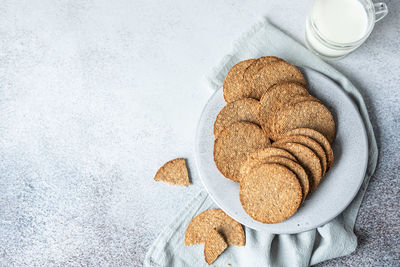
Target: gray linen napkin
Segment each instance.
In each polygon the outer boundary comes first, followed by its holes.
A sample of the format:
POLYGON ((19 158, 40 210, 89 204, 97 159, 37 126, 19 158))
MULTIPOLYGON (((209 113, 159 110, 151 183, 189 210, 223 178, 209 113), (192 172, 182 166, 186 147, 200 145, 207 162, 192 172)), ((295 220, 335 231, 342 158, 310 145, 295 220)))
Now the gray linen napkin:
MULTIPOLYGON (((359 92, 346 77, 334 69, 297 42, 266 21, 262 21, 256 25, 236 43, 234 49, 215 69, 210 78, 211 86, 216 90, 220 88, 229 69, 238 62, 245 59, 269 55, 278 56, 298 66, 311 68, 324 74, 340 84, 343 89, 356 103, 363 119, 368 134, 369 148, 369 158, 367 170, 363 183, 356 197, 346 209, 338 216, 327 224, 309 231, 290 235, 284 234, 276 235, 258 231, 245 227, 246 239, 246 247, 231 246, 221 255, 213 265, 218 266, 263 266, 305 266, 317 264, 326 260, 350 254, 357 248, 357 239, 353 230, 358 211, 370 179, 376 166, 378 151, 374 134, 364 102, 359 92)), ((144 266, 207 266, 204 260, 203 251, 203 245, 196 245, 185 248, 184 241, 185 229, 193 217, 204 210, 217 207, 205 191, 201 191, 161 234, 148 251, 144 262, 144 266)))

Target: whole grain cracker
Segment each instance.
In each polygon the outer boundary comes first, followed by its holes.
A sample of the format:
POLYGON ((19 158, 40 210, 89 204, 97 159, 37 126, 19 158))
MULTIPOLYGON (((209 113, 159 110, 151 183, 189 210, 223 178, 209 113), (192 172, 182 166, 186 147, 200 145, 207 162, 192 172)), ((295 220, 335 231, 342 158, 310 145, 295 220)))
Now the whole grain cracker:
POLYGON ((224 238, 228 245, 245 246, 245 234, 242 225, 227 215, 226 213, 219 209, 210 209, 205 211, 204 211, 191 220, 185 232, 185 245, 187 246, 196 244, 201 243, 205 243, 207 236, 210 231, 215 228, 224 238))
POLYGON ((243 74, 243 79, 245 83, 245 85, 249 88, 253 87, 252 86, 253 79, 258 72, 266 65, 272 62, 283 61, 283 59, 273 56, 265 56, 259 58, 251 63, 245 70, 243 74))
POLYGON ((241 165, 246 159, 248 154, 258 149, 268 146, 270 143, 268 138, 260 127, 253 123, 245 122, 235 122, 225 129, 214 142, 214 160, 217 167, 222 174, 233 181, 238 182, 239 180, 239 173, 241 165))
POLYGON ((264 130, 269 131, 268 127, 271 123, 271 120, 278 110, 282 108, 284 104, 293 103, 296 101, 299 101, 299 96, 302 96, 302 100, 310 98, 310 96, 307 90, 303 85, 293 82, 284 82, 275 85, 268 89, 262 96, 259 103, 260 103, 259 108, 260 124, 264 130))
POLYGON ((299 181, 302 188, 302 201, 303 203, 305 199, 309 192, 309 180, 308 176, 303 167, 294 161, 287 158, 282 157, 278 156, 267 157, 264 163, 268 163, 269 164, 274 163, 279 164, 284 166, 294 173, 297 177, 299 181))
POLYGON ((319 143, 323 148, 326 154, 327 158, 327 170, 328 170, 332 167, 334 160, 334 156, 332 148, 330 143, 324 135, 317 131, 309 128, 297 128, 292 130, 285 133, 285 136, 301 135, 309 137, 313 139, 319 143))
POLYGON ((305 86, 306 82, 302 74, 296 67, 289 63, 285 61, 275 61, 267 64, 257 72, 257 74, 253 76, 253 79, 251 85, 251 92, 250 97, 257 99, 260 99, 265 92, 272 86, 278 83, 285 82, 296 82, 301 84, 305 86))
POLYGON ((245 98, 229 103, 221 109, 217 117, 214 124, 214 135, 216 139, 222 131, 231 124, 235 122, 242 121, 253 122, 251 123, 259 124, 259 103, 257 100, 249 98, 245 98))
POLYGON ((294 135, 290 136, 285 136, 277 140, 281 140, 283 142, 287 142, 298 143, 303 145, 311 149, 317 156, 320 160, 322 169, 322 175, 324 175, 327 169, 327 156, 324 150, 320 144, 311 138, 305 136, 299 135, 294 135))
POLYGON ((155 181, 161 181, 166 182, 173 185, 187 186, 190 185, 190 181, 188 175, 188 171, 186 165, 185 159, 181 158, 177 158, 166 163, 158 170, 154 178, 155 181))
MULTIPOLYGON (((269 136, 272 140, 276 140, 280 138, 281 134, 276 130, 278 123, 281 118, 281 111, 289 107, 301 102, 307 101, 311 101, 320 102, 318 99, 310 95, 294 95, 293 97, 289 98, 286 102, 282 104, 271 112, 267 114, 263 114, 263 116, 260 115, 260 123, 265 131, 268 132, 269 136)), ((261 111, 260 109, 260 113, 261 115, 261 111)))
POLYGON ((296 95, 309 95, 309 93, 305 87, 301 84, 294 82, 283 82, 276 84, 271 87, 264 93, 260 99, 260 104, 267 106, 278 106, 278 107, 282 104, 286 102, 292 97, 296 95))
POLYGON ((233 66, 230 70, 225 78, 223 86, 223 93, 225 101, 229 103, 240 99, 246 97, 247 93, 244 91, 248 88, 244 86, 243 75, 246 68, 256 60, 254 59, 249 59, 240 62, 233 66))
POLYGON ((286 150, 295 156, 297 160, 300 164, 305 170, 309 178, 310 191, 314 191, 317 187, 322 177, 322 169, 321 164, 319 159, 313 151, 307 147, 301 144, 282 141, 273 142, 273 146, 286 150))
POLYGON ((248 155, 246 160, 241 166, 239 175, 239 179, 242 180, 244 176, 246 176, 251 170, 255 166, 265 162, 266 159, 273 156, 278 156, 290 159, 291 160, 296 161, 296 158, 291 154, 285 150, 274 147, 267 147, 255 151, 251 153, 248 155))
POLYGON ((335 133, 335 123, 333 117, 331 113, 322 103, 314 101, 303 101, 286 107, 278 111, 274 118, 271 135, 274 137, 279 136, 291 130, 298 128, 310 128, 315 130, 323 134, 331 144, 333 140, 335 133))
POLYGON ((204 252, 205 260, 210 266, 228 246, 223 237, 216 229, 212 229, 207 235, 204 247, 204 252))
POLYGON ((255 167, 241 182, 239 193, 241 203, 247 214, 256 220, 265 223, 278 223, 292 216, 297 211, 302 199, 302 190, 299 181, 294 173, 287 168, 279 164, 262 164, 255 167))

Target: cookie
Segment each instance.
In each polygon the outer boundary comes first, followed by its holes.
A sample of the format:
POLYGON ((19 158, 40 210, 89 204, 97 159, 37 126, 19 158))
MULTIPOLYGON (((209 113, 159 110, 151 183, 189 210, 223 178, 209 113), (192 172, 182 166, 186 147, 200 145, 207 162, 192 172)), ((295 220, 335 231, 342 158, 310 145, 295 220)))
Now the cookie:
POLYGON ((216 139, 223 130, 234 122, 243 121, 251 122, 257 124, 259 123, 259 101, 249 98, 244 98, 239 100, 229 103, 225 106, 223 108, 219 113, 214 124, 214 136, 216 139))
POLYGON ((313 101, 318 102, 320 101, 316 98, 310 95, 296 95, 292 97, 288 100, 288 101, 279 106, 269 117, 263 116, 262 118, 260 115, 260 124, 262 125, 263 129, 269 133, 269 137, 273 140, 275 141, 280 138, 281 134, 276 130, 277 124, 281 118, 280 112, 285 109, 298 103, 306 101, 313 101))
POLYGON ((250 97, 254 98, 259 100, 266 91, 272 86, 279 83, 286 82, 296 82, 300 84, 305 86, 306 82, 302 74, 296 67, 289 63, 285 61, 276 61, 265 65, 257 74, 253 76, 253 80, 251 84, 251 92, 250 97))
POLYGON ((255 152, 249 154, 247 157, 246 161, 241 165, 240 170, 239 176, 240 180, 250 172, 252 168, 259 164, 264 163, 267 158, 274 156, 278 156, 290 159, 291 160, 296 161, 296 158, 291 154, 285 150, 274 147, 267 147, 254 151, 255 152))
POLYGON ((231 218, 226 213, 219 209, 209 209, 197 215, 189 224, 185 232, 185 245, 187 246, 196 244, 201 243, 205 243, 208 234, 212 229, 216 229, 224 238, 224 239, 228 245, 245 246, 245 236, 244 231, 242 225, 231 218))
POLYGON ((260 104, 265 108, 269 108, 266 110, 274 109, 276 110, 281 105, 285 103, 289 100, 294 96, 299 95, 309 95, 307 89, 301 84, 294 82, 283 82, 276 84, 271 87, 264 93, 260 99, 260 104))
POLYGON ((305 146, 297 143, 293 143, 282 141, 273 142, 273 146, 286 150, 295 156, 300 165, 304 168, 309 178, 310 192, 316 189, 322 177, 322 169, 321 164, 319 159, 312 150, 305 146))
POLYGON ((232 67, 226 76, 224 81, 223 88, 223 93, 225 101, 229 103, 240 99, 246 97, 245 89, 248 88, 244 87, 243 74, 246 68, 256 60, 250 58, 249 60, 245 60, 238 63, 232 67))
POLYGON ((325 152, 327 159, 327 170, 328 170, 332 167, 334 160, 334 156, 332 148, 329 141, 326 138, 326 137, 317 131, 307 128, 298 128, 287 132, 283 135, 287 136, 300 135, 306 136, 313 139, 319 143, 323 148, 325 152))
POLYGON ((335 123, 333 117, 331 113, 322 103, 315 101, 304 101, 285 107, 284 109, 280 109, 275 116, 271 130, 271 136, 275 138, 291 130, 298 128, 310 128, 315 130, 323 134, 331 144, 333 140, 335 133, 335 123))
POLYGON ((239 195, 241 203, 246 213, 254 219, 264 223, 278 223, 292 216, 297 211, 302 199, 302 191, 301 186, 295 174, 287 168, 279 164, 261 164, 252 169, 252 171, 241 181, 240 186, 239 195))
POLYGON ((286 136, 279 139, 277 139, 283 142, 289 142, 301 144, 309 148, 316 154, 319 159, 321 163, 322 171, 322 175, 324 175, 327 169, 327 157, 324 150, 320 144, 311 138, 305 136, 297 135, 298 136, 295 135, 291 136, 286 136))
POLYGON ((269 164, 274 163, 279 164, 284 166, 294 173, 297 177, 299 181, 302 188, 302 201, 303 203, 305 199, 309 192, 309 180, 308 176, 303 167, 294 161, 287 158, 282 157, 278 156, 275 156, 271 157, 267 157, 263 163, 267 163, 269 164))
POLYGON ((272 62, 283 61, 283 59, 277 57, 271 56, 264 56, 266 57, 261 57, 251 63, 245 70, 243 74, 243 80, 246 87, 250 89, 252 88, 252 83, 254 78, 259 71, 266 65, 272 62))
POLYGON ((297 83, 291 82, 283 82, 275 85, 268 89, 262 96, 260 100, 259 110, 260 122, 262 128, 268 132, 268 127, 271 123, 272 119, 278 110, 281 109, 284 104, 299 102, 300 101, 311 98, 306 88, 302 85, 297 83))
POLYGON ((210 266, 219 256, 228 246, 223 237, 218 233, 216 229, 212 229, 207 235, 204 247, 204 252, 205 260, 210 266))
POLYGON ((188 175, 188 171, 186 165, 185 159, 181 158, 177 158, 166 163, 158 170, 154 178, 155 181, 161 181, 166 182, 173 185, 188 186, 190 183, 188 175))
POLYGON ((233 181, 238 182, 239 180, 239 173, 241 165, 246 159, 248 154, 254 151, 267 146, 270 144, 269 140, 264 131, 260 127, 255 124, 247 122, 235 122, 225 129, 214 142, 214 160, 217 167, 222 174, 233 181))

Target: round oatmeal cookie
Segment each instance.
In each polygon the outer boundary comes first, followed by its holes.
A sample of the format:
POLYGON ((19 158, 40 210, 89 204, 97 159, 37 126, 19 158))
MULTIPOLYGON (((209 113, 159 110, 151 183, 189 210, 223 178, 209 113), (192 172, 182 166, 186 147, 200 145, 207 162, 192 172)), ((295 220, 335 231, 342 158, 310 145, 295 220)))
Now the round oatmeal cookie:
POLYGON ((272 138, 276 138, 289 131, 298 128, 311 128, 323 134, 331 144, 335 134, 335 123, 331 113, 322 103, 315 101, 302 101, 288 106, 278 111, 274 118, 272 127, 270 129, 272 138))
POLYGON ((245 85, 249 88, 253 87, 252 86, 253 79, 258 72, 266 65, 272 62, 284 61, 283 60, 283 59, 273 56, 264 56, 266 57, 261 57, 251 63, 246 69, 243 74, 243 79, 245 83, 245 85))
POLYGON ((246 97, 245 88, 243 78, 243 74, 246 68, 256 60, 254 59, 249 59, 240 62, 233 66, 228 73, 225 78, 223 86, 223 93, 225 101, 229 103, 235 101, 244 97, 246 97))
POLYGON ((257 100, 249 98, 244 98, 242 99, 228 103, 222 109, 219 113, 214 124, 214 137, 217 138, 222 131, 231 124, 235 122, 242 121, 253 122, 251 123, 259 124, 259 103, 257 100))
POLYGON ((239 195, 241 203, 246 213, 254 219, 264 223, 279 223, 292 216, 297 211, 302 199, 302 191, 301 186, 295 174, 287 168, 279 164, 262 164, 255 167, 242 181, 240 185, 239 195))
POLYGON ((281 105, 289 101, 293 96, 300 95, 309 95, 307 89, 301 84, 294 82, 282 82, 277 84, 276 84, 269 88, 262 96, 260 100, 260 104, 267 110, 265 111, 271 111, 271 109, 277 109, 281 105))
POLYGON ((324 135, 317 131, 309 128, 296 128, 285 133, 284 135, 286 136, 301 135, 306 136, 313 139, 319 143, 323 148, 327 157, 327 170, 328 170, 332 167, 334 160, 334 156, 332 148, 330 143, 324 135))
POLYGON ((255 151, 252 153, 250 153, 247 157, 246 161, 241 165, 239 176, 239 180, 240 180, 250 172, 253 167, 262 163, 265 163, 265 160, 270 157, 277 156, 287 158, 294 161, 297 161, 295 157, 291 154, 285 150, 274 147, 267 147, 255 151))
POLYGON ((285 61, 276 61, 270 63, 266 65, 257 72, 253 77, 251 85, 251 92, 250 97, 257 99, 260 99, 265 92, 272 86, 279 83, 286 82, 296 82, 304 86, 307 84, 301 72, 293 65, 285 61))
POLYGON ((311 101, 320 102, 318 99, 310 95, 294 95, 294 96, 289 99, 289 100, 278 107, 273 113, 263 114, 263 116, 261 116, 261 110, 259 111, 260 117, 260 124, 265 131, 269 133, 269 137, 273 140, 276 140, 280 138, 281 134, 277 133, 277 131, 275 128, 277 125, 277 121, 279 121, 280 117, 280 111, 298 103, 306 101, 311 101))
POLYGON ((310 191, 314 191, 317 187, 322 177, 322 169, 321 164, 319 159, 313 151, 307 147, 301 144, 282 141, 273 142, 273 146, 286 150, 295 156, 300 165, 304 168, 309 178, 310 191))
POLYGON ((322 175, 324 175, 327 169, 327 157, 324 150, 320 144, 311 138, 304 136, 298 135, 295 135, 291 136, 285 136, 277 140, 284 142, 289 142, 301 144, 309 148, 316 154, 319 159, 321 163, 322 171, 322 175))
POLYGON ((294 161, 287 158, 282 157, 278 156, 272 156, 274 157, 269 157, 262 163, 267 163, 269 164, 274 163, 279 164, 284 166, 294 173, 297 177, 299 181, 302 188, 302 201, 303 203, 305 199, 309 192, 309 180, 308 176, 303 167, 294 161))
POLYGON ((241 164, 246 160, 248 154, 261 148, 267 147, 270 143, 268 138, 263 130, 256 124, 248 122, 235 122, 225 129, 214 142, 214 160, 217 167, 222 174, 233 181, 238 182, 239 180, 239 172, 241 164))
POLYGON ((268 127, 271 123, 271 121, 278 110, 282 108, 285 105, 301 101, 308 100, 314 100, 313 96, 310 96, 307 90, 303 85, 293 82, 284 82, 275 85, 268 89, 262 96, 260 100, 259 110, 260 122, 261 125, 264 130, 268 131, 268 127))

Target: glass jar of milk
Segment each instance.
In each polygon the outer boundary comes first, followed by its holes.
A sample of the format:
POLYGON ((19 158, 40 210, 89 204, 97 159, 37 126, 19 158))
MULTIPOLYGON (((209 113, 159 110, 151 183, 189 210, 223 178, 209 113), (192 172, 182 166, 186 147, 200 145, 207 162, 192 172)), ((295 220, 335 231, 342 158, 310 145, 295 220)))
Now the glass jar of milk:
POLYGON ((306 21, 306 34, 305 38, 308 48, 320 56, 327 59, 335 59, 343 57, 361 45, 371 33, 374 26, 375 22, 383 18, 389 12, 385 3, 374 3, 370 0, 314 0, 312 4, 311 9, 306 21))

